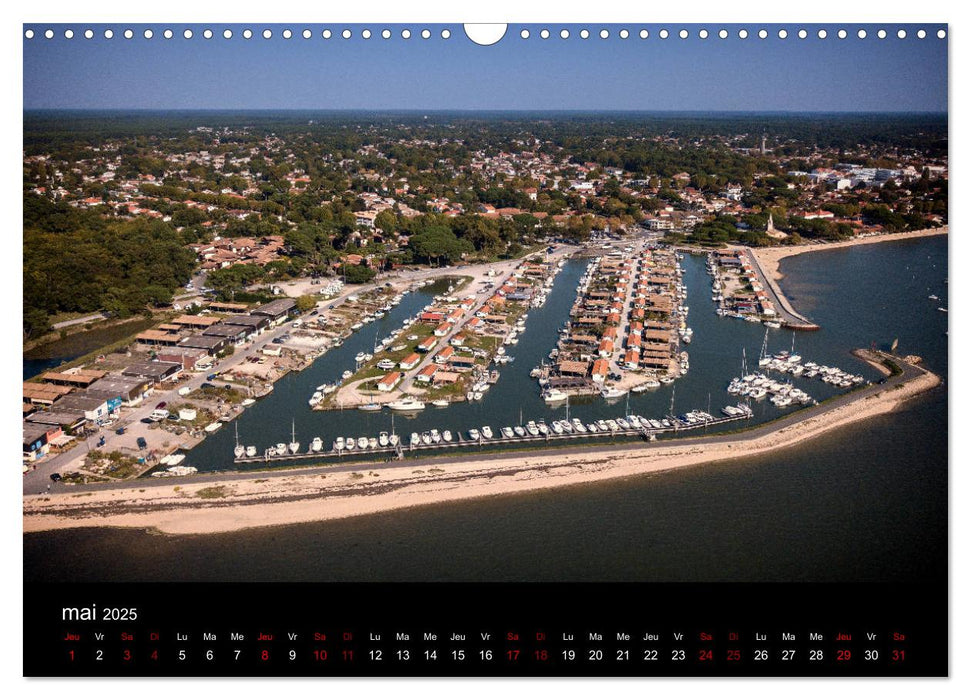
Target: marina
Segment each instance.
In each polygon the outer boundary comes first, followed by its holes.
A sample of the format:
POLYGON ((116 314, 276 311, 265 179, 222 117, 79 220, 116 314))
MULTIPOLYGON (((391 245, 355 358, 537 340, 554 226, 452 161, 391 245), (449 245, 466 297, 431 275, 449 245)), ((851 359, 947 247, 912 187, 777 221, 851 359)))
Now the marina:
MULTIPOLYGON (((721 406, 725 399, 752 401, 752 424, 765 421, 807 405, 797 400, 784 405, 721 393, 738 371, 742 349, 752 358, 762 357, 767 331, 773 345, 778 331, 755 324, 739 324, 714 314, 700 313, 693 320, 691 371, 678 378, 632 373, 626 386, 590 387, 587 393, 547 386, 548 395, 524 389, 538 380, 530 374, 547 362, 549 350, 559 341, 592 258, 568 259, 557 274, 542 306, 529 308, 526 322, 517 334, 515 348, 516 362, 494 364, 461 394, 443 395, 416 392, 413 396, 378 400, 375 392, 356 407, 338 405, 333 411, 317 412, 308 407, 306 398, 318 390, 334 396, 344 367, 353 366, 356 354, 373 352, 374 334, 384 338, 447 291, 452 282, 444 281, 414 290, 382 318, 356 332, 300 373, 292 373, 277 382, 274 390, 237 419, 241 442, 253 447, 253 454, 244 454, 248 461, 234 461, 234 430, 220 430, 187 453, 187 462, 204 472, 258 466, 268 449, 291 439, 291 423, 295 423, 297 437, 307 441, 317 436, 329 451, 339 436, 378 436, 381 432, 396 433, 406 442, 411 433, 451 432, 455 450, 475 447, 466 440, 468 428, 489 424, 500 438, 502 426, 524 425, 518 414, 548 423, 562 418, 568 405, 571 418, 579 418, 585 423, 617 417, 617 402, 629 401, 630 413, 647 416, 678 415, 687 407, 721 406)), ((871 382, 879 377, 875 370, 829 342, 824 334, 800 335, 800 349, 823 367, 839 367, 854 362, 853 374, 871 382)), ((686 255, 679 263, 686 295, 681 305, 704 309, 711 303, 704 256, 686 255)), ((793 386, 819 402, 850 389, 808 376, 787 375, 793 386)), ((775 372, 775 367, 757 369, 767 375, 775 372)), ((783 342, 790 348, 790 331, 783 342)), ((314 453, 319 460, 325 450, 314 453)))
MULTIPOLYGON (((606 438, 610 439, 639 437, 650 441, 665 433, 676 434, 688 430, 721 426, 728 423, 751 418, 753 410, 744 404, 722 408, 723 417, 716 417, 704 411, 692 411, 676 416, 668 416, 661 419, 649 419, 631 414, 622 417, 603 419, 585 423, 578 418, 547 421, 528 421, 525 425, 505 426, 497 432, 490 426, 474 427, 453 436, 448 429, 441 432, 434 428, 421 433, 412 432, 406 445, 398 435, 383 432, 377 437, 337 438, 329 452, 311 448, 306 453, 268 448, 262 456, 237 453, 234 461, 239 464, 266 463, 331 457, 389 455, 399 459, 410 453, 453 448, 542 443, 558 441, 606 438)), ((320 438, 314 437, 314 444, 320 444, 320 438)))

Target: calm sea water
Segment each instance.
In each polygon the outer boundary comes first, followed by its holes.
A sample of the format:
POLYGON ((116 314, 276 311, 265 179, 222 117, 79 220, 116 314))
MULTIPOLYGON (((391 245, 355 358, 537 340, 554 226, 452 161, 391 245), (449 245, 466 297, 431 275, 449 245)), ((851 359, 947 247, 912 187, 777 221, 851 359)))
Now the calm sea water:
MULTIPOLYGON (((268 528, 219 536, 169 537, 138 532, 86 529, 24 536, 26 580, 225 580, 388 581, 457 580, 824 581, 908 581, 945 575, 947 538, 947 392, 942 387, 894 414, 842 429, 786 452, 749 460, 544 492, 425 507, 331 523, 268 528)), ((947 306, 947 241, 943 237, 802 255, 783 262, 784 288, 824 330, 795 335, 795 347, 804 357, 874 376, 847 352, 854 347, 889 346, 897 337, 900 351, 921 354, 929 368, 947 376, 947 315, 935 309, 947 306)), ((540 402, 535 384, 523 378, 553 344, 586 263, 575 262, 561 271, 554 294, 543 309, 531 311, 525 337, 511 352, 517 358, 484 402, 425 412, 411 422, 395 418, 399 434, 406 430, 514 423, 521 407, 526 418, 558 416, 540 402)), ((693 364, 687 377, 674 384, 676 410, 728 403, 725 385, 741 365, 741 347, 754 362, 763 344, 763 327, 713 315, 702 259, 685 260, 694 341, 689 348, 693 364)), ((279 401, 258 426, 255 409, 243 415, 239 434, 245 443, 248 421, 272 443, 287 437, 291 415, 280 414, 289 405, 300 437, 373 434, 391 417, 348 412, 324 414, 307 412, 303 384, 316 385, 345 369, 332 352, 328 361, 284 380, 267 400, 279 401)), ((225 430, 189 454, 194 465, 222 469, 231 458, 232 434, 225 430)), ((670 406, 671 386, 631 401, 631 411, 661 416, 670 406)), ((594 403, 571 407, 571 415, 617 416, 625 407, 594 403)), ((417 291, 385 320, 391 327, 428 300, 417 291)), ((768 350, 789 349, 792 333, 772 331, 768 350)), ((827 396, 822 383, 806 380, 800 384, 818 398, 827 396)), ((354 337, 363 346, 373 341, 366 330, 354 337)), ((340 349, 352 356, 360 349, 350 342, 340 349)), ((775 408, 762 405, 763 418, 777 415, 775 408)))

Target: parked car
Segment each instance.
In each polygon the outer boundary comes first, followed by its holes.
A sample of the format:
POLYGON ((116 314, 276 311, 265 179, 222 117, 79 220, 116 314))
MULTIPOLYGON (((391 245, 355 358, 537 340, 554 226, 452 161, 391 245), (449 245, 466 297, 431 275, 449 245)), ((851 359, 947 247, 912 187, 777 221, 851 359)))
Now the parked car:
POLYGON ((115 430, 116 435, 121 435, 125 434, 126 428, 123 426, 115 430))
POLYGON ((205 389, 211 389, 216 387, 212 384, 208 382, 205 382, 201 384, 200 388, 205 389))
POLYGON ((60 481, 62 478, 60 474, 56 472, 50 475, 50 477, 51 481, 56 482, 60 481))
POLYGON ((157 404, 156 408, 159 409, 165 408, 167 404, 165 401, 162 401, 157 404))
POLYGON ((136 442, 139 449, 146 449, 147 447, 147 442, 144 437, 138 437, 136 442))

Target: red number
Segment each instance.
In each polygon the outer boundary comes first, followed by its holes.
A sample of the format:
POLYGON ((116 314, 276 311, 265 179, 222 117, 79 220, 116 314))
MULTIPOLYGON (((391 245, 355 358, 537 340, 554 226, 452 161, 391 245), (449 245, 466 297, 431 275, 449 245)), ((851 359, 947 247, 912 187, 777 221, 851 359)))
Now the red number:
POLYGON ((536 660, 541 661, 548 661, 548 651, 545 649, 541 649, 534 652, 536 660))
POLYGON ((837 661, 849 661, 851 658, 851 650, 847 649, 841 649, 837 651, 837 661))
POLYGON ((132 660, 131 659, 131 653, 129 649, 124 649, 123 652, 123 661, 127 662, 132 660))
POLYGON ((157 650, 153 650, 150 655, 150 659, 156 661, 158 660, 158 652, 157 650))
POLYGON ((518 649, 507 650, 507 658, 511 661, 517 661, 520 653, 518 649))
POLYGON ((68 651, 68 652, 71 663, 72 662, 76 659, 75 658, 74 650, 72 649, 68 651))
POLYGON ((738 649, 727 649, 726 660, 729 661, 740 661, 741 657, 740 650, 738 649))
POLYGON ((316 649, 313 651, 314 659, 317 661, 326 661, 327 657, 327 651, 323 649, 316 649))
POLYGON ((897 662, 901 662, 905 660, 905 650, 898 649, 894 649, 892 652, 892 661, 897 662))
POLYGON ((268 661, 269 657, 269 651, 265 649, 261 651, 261 660, 264 661, 268 661))

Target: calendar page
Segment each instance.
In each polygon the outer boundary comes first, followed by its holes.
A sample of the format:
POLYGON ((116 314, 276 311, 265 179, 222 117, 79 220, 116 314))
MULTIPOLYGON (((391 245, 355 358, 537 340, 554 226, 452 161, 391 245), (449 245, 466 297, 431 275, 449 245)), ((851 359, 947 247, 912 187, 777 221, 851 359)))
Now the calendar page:
POLYGON ((24 675, 31 677, 299 676, 304 677, 946 677, 948 673, 949 30, 947 24, 653 23, 28 23, 22 24, 23 508, 24 675))

